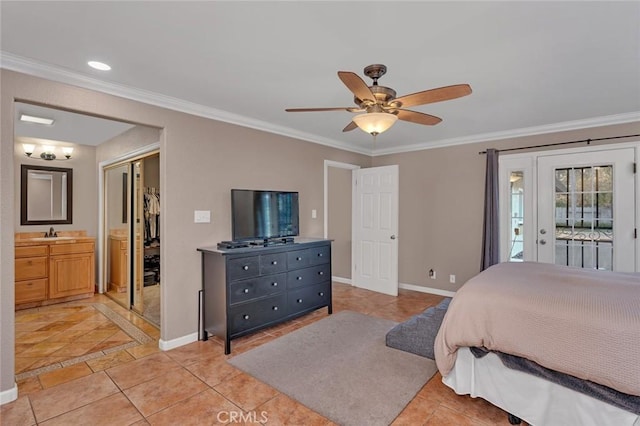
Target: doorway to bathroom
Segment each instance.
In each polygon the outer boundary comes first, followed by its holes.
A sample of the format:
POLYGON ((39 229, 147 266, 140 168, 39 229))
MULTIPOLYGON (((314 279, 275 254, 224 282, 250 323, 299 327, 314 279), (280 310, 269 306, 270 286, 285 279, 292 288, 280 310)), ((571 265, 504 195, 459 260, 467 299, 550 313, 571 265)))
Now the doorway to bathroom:
POLYGON ((104 279, 106 294, 124 307, 133 311, 160 328, 160 287, 161 283, 160 262, 160 224, 161 200, 159 152, 153 151, 103 168, 104 200, 104 250, 105 258, 104 279))

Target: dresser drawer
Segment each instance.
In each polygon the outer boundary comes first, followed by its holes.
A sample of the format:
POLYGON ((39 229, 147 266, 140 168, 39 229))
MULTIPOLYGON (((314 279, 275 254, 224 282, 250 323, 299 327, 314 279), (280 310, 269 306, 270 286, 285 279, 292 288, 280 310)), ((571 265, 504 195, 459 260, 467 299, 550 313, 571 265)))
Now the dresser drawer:
POLYGON ((31 257, 48 256, 48 245, 42 245, 40 246, 29 246, 15 247, 15 257, 18 258, 27 257, 31 257))
POLYGON ((287 252, 287 261, 288 269, 291 270, 295 269, 302 268, 309 266, 309 256, 310 252, 306 249, 302 250, 298 250, 287 252))
POLYGON ((317 247, 308 249, 309 265, 318 265, 328 263, 330 263, 330 246, 323 246, 321 247, 317 247))
POLYGON ((286 289, 286 273, 278 274, 244 280, 235 281, 229 285, 229 304, 235 304, 250 301, 250 300, 282 292, 286 289))
POLYGON ((288 292, 288 299, 287 303, 289 314, 293 314, 317 307, 328 305, 331 299, 331 282, 325 282, 327 283, 317 284, 312 286, 304 287, 288 292))
POLYGON ((51 244, 49 251, 50 255, 59 255, 68 254, 83 253, 94 252, 94 242, 84 242, 82 243, 53 244, 51 244))
POLYGON ((15 280, 18 281, 41 278, 46 278, 48 275, 48 258, 46 257, 41 257, 19 258, 15 259, 15 280))
POLYGON ((275 253, 277 254, 261 255, 260 258, 260 274, 263 275, 272 274, 281 272, 285 272, 287 269, 287 258, 286 253, 275 253))
POLYGON ((38 302, 46 299, 46 295, 48 284, 48 280, 46 278, 34 280, 16 282, 15 289, 15 303, 18 304, 30 302, 38 302))
POLYGON ((287 287, 292 288, 317 284, 324 281, 331 280, 330 271, 331 270, 330 263, 288 272, 287 277, 287 287))
POLYGON ((229 281, 231 281, 259 276, 259 269, 260 265, 259 256, 230 259, 227 263, 227 276, 229 281))
POLYGON ((286 294, 281 294, 250 303, 247 303, 230 307, 228 311, 229 333, 234 334, 254 328, 262 326, 267 323, 277 320, 286 316, 287 312, 286 294))

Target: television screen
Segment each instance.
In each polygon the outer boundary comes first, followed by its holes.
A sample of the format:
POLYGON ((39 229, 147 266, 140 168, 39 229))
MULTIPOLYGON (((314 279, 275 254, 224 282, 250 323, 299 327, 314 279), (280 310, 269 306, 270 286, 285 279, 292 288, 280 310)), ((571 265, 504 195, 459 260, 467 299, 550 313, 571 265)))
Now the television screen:
POLYGON ((254 190, 231 189, 232 218, 232 237, 233 241, 267 239, 274 238, 295 236, 299 235, 298 192, 254 190))

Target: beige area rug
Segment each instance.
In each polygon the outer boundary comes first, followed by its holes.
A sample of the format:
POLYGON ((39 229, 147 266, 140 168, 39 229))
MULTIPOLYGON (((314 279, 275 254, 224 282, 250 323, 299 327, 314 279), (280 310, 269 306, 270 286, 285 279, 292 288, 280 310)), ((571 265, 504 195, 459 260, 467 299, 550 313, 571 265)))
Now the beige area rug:
POLYGON ((385 334, 398 323, 349 311, 342 311, 228 360, 229 363, 285 394, 340 425, 389 425, 423 386, 436 372, 435 361, 385 346, 385 334))
POLYGON ((131 348, 155 340, 143 331, 102 303, 92 303, 73 302, 60 305, 53 305, 20 311, 16 312, 16 381, 90 360, 100 358, 107 354, 131 348))

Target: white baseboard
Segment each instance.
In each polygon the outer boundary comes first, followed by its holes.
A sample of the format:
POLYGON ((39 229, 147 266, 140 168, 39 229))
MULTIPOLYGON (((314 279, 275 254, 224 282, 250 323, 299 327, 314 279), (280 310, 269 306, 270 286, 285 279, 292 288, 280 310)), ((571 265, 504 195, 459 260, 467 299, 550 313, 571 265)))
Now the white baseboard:
POLYGON ((345 284, 352 285, 352 281, 350 278, 346 278, 334 276, 332 276, 332 281, 345 284))
POLYGON ((160 339, 158 346, 162 351, 166 351, 198 341, 199 336, 197 332, 191 334, 167 341, 160 339))
POLYGON ((455 292, 427 287, 419 286, 413 284, 399 283, 399 288, 409 290, 426 293, 433 294, 441 296, 449 297, 453 297, 455 294, 455 292))
POLYGON ((0 405, 1 405, 14 401, 18 398, 18 388, 17 383, 14 383, 14 384, 13 388, 0 392, 0 405))

